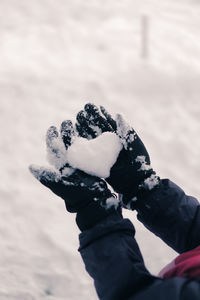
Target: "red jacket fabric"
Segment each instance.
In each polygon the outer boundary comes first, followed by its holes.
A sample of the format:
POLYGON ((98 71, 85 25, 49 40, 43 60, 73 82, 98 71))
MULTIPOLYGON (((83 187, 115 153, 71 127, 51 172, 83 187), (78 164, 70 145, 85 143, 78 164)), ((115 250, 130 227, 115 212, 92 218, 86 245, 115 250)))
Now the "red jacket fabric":
POLYGON ((167 279, 174 277, 196 278, 200 277, 200 246, 198 246, 198 247, 190 251, 184 253, 180 255, 163 269, 159 274, 159 277, 167 279))

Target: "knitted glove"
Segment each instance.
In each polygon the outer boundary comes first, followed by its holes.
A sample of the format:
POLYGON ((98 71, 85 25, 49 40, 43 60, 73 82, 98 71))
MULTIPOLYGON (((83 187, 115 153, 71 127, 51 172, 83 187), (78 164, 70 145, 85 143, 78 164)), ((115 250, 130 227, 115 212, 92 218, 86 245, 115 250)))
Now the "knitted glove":
POLYGON ((116 120, 112 118, 110 114, 106 111, 104 107, 100 106, 100 109, 96 106, 92 104, 86 104, 83 110, 78 113, 76 127, 79 134, 81 136, 88 139, 94 138, 107 131, 113 132, 117 134, 123 144, 123 148, 119 154, 116 162, 110 170, 110 176, 106 180, 116 192, 122 194, 122 201, 125 207, 129 209, 135 209, 137 197, 142 190, 148 191, 159 185, 159 178, 153 170, 150 164, 150 157, 143 143, 135 131, 126 122, 120 114, 116 114, 116 120))
POLYGON ((105 181, 97 177, 89 175, 77 169, 74 169, 69 166, 66 160, 66 156, 67 150, 73 142, 76 134, 71 121, 64 121, 61 126, 60 136, 55 126, 50 127, 47 132, 46 139, 48 158, 49 162, 54 165, 55 169, 51 169, 43 167, 34 166, 30 166, 30 171, 42 184, 50 189, 54 193, 65 201, 67 211, 74 213, 77 213, 76 220, 77 224, 82 231, 90 228, 112 213, 114 213, 120 216, 117 210, 119 206, 119 201, 116 199, 108 188, 105 181))

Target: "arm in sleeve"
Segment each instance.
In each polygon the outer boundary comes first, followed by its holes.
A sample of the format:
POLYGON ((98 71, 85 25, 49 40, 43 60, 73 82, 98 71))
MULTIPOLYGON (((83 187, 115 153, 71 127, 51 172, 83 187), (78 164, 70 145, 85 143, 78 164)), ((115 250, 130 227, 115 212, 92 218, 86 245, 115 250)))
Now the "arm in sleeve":
POLYGON ((136 241, 134 237, 135 231, 132 223, 128 220, 110 216, 110 217, 89 230, 85 231, 80 234, 80 247, 79 249, 87 271, 94 280, 95 287, 100 300, 123 300, 127 299, 145 286, 149 285, 155 278, 145 268, 143 259, 136 241))
POLYGON ((158 236, 171 247, 176 251, 180 253, 191 250, 200 245, 200 207, 199 203, 195 198, 186 195, 182 189, 169 180, 165 179, 161 181, 160 186, 152 191, 145 194, 141 194, 138 199, 137 216, 140 221, 152 232, 158 236))
POLYGON ((153 300, 158 299, 167 300, 171 299, 176 300, 199 300, 200 290, 200 282, 194 280, 182 278, 174 278, 166 280, 151 275, 145 267, 142 256, 134 236, 135 231, 133 226, 129 220, 113 217, 109 217, 91 229, 85 231, 80 234, 80 247, 79 249, 87 271, 93 279, 98 296, 100 300, 153 300))

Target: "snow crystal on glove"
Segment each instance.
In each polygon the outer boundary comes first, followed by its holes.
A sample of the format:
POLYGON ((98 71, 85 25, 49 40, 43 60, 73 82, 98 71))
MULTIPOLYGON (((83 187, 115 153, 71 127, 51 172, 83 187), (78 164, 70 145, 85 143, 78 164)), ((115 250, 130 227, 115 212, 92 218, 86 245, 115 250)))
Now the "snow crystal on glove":
POLYGON ((157 186, 158 186, 159 182, 160 182, 159 177, 154 174, 151 175, 151 176, 144 180, 143 184, 140 185, 140 188, 143 188, 147 190, 151 190, 157 186))
POLYGON ((127 150, 129 148, 129 150, 133 150, 128 147, 130 147, 130 146, 136 138, 137 135, 136 134, 130 126, 125 120, 121 114, 117 114, 116 116, 117 128, 117 134, 120 138, 123 144, 125 149, 127 150))
POLYGON ((114 207, 116 210, 119 206, 120 202, 120 200, 114 197, 111 197, 107 199, 106 202, 105 208, 107 209, 111 209, 109 208, 114 207))
POLYGON ((146 161, 146 157, 144 156, 137 156, 137 159, 136 157, 135 161, 141 163, 141 167, 137 170, 140 171, 147 171, 151 169, 152 169, 150 165, 148 165, 146 161))
POLYGON ((34 175, 34 177, 40 181, 43 180, 45 180, 53 182, 59 182, 61 178, 60 174, 57 172, 49 168, 41 167, 35 165, 31 165, 29 168, 30 172, 34 175))

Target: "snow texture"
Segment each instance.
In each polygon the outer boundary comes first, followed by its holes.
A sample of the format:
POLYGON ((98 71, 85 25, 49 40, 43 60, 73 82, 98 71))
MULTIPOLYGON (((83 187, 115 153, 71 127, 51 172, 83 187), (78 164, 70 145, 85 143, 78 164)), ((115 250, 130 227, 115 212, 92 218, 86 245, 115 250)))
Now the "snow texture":
POLYGON ((145 156, 136 156, 138 157, 134 160, 137 162, 140 162, 141 163, 141 167, 137 170, 140 171, 147 171, 151 169, 151 166, 147 164, 145 156))
MULTIPOLYGON (((90 128, 94 130, 92 131, 94 131, 96 136, 100 136, 102 133, 102 131, 100 127, 99 126, 95 126, 90 124, 90 128)), ((91 138, 92 140, 92 137, 91 138)))
POLYGON ((54 182, 58 182, 61 178, 60 173, 56 172, 56 171, 49 168, 41 167, 35 165, 31 165, 29 168, 30 171, 36 179, 40 180, 39 181, 43 179, 44 180, 46 180, 54 182))
POLYGON ((106 132, 94 139, 89 140, 82 138, 77 138, 72 145, 68 148, 67 153, 67 162, 74 168, 82 170, 91 175, 96 175, 94 176, 105 178, 109 177, 111 168, 115 163, 120 152, 122 148, 122 145, 119 138, 116 134, 110 132, 106 132))
POLYGON ((70 167, 66 167, 64 168, 63 168, 62 172, 62 176, 66 176, 67 177, 73 174, 75 170, 76 169, 74 169, 70 167))
POLYGON ((58 138, 52 140, 51 144, 51 148, 49 147, 47 147, 47 159, 50 164, 54 166, 58 170, 66 165, 67 161, 67 152, 65 148, 64 144, 61 138, 62 137, 58 137, 58 138), (54 149, 54 151, 51 150, 54 149))
MULTIPOLYGON (((73 214, 67 214, 62 200, 55 196, 36 181, 26 168, 32 162, 42 165, 46 158, 44 140, 46 129, 52 124, 59 126, 62 121, 73 118, 87 101, 102 105, 113 115, 117 112, 126 116, 127 121, 138 133, 150 154, 153 168, 161 178, 170 178, 183 188, 185 192, 196 197, 200 195, 199 175, 200 131, 200 87, 199 83, 200 65, 200 6, 197 0, 129 0, 125 1, 107 0, 102 6, 102 1, 92 0, 62 0, 58 1, 34 0, 0 1, 0 31, 1 35, 0 60, 0 123, 2 131, 0 140, 1 158, 1 167, 0 196, 1 200, 0 219, 0 244, 1 249, 0 262, 0 300, 97 300, 92 281, 86 272, 78 250, 78 233, 73 214), (148 54, 146 58, 141 58, 141 21, 143 15, 147 16, 149 22, 148 54)), ((134 213, 124 210, 124 216, 130 218, 136 228, 136 237, 145 260, 146 267, 155 275, 177 255, 158 238, 151 234, 137 220, 134 213)))
POLYGON ((131 131, 133 130, 132 129, 130 125, 126 122, 124 118, 121 114, 117 114, 116 117, 117 129, 117 133, 121 140, 123 144, 125 149, 127 149, 132 150, 129 145, 133 142, 136 136, 136 133, 131 131))
POLYGON ((145 182, 141 185, 139 186, 141 187, 145 188, 143 189, 151 190, 156 187, 159 183, 159 181, 158 176, 157 176, 154 174, 152 174, 152 175, 143 181, 145 182))
POLYGON ((107 199, 106 202, 106 209, 110 209, 108 208, 115 207, 113 208, 117 209, 120 203, 119 199, 118 199, 114 197, 111 197, 107 199))

